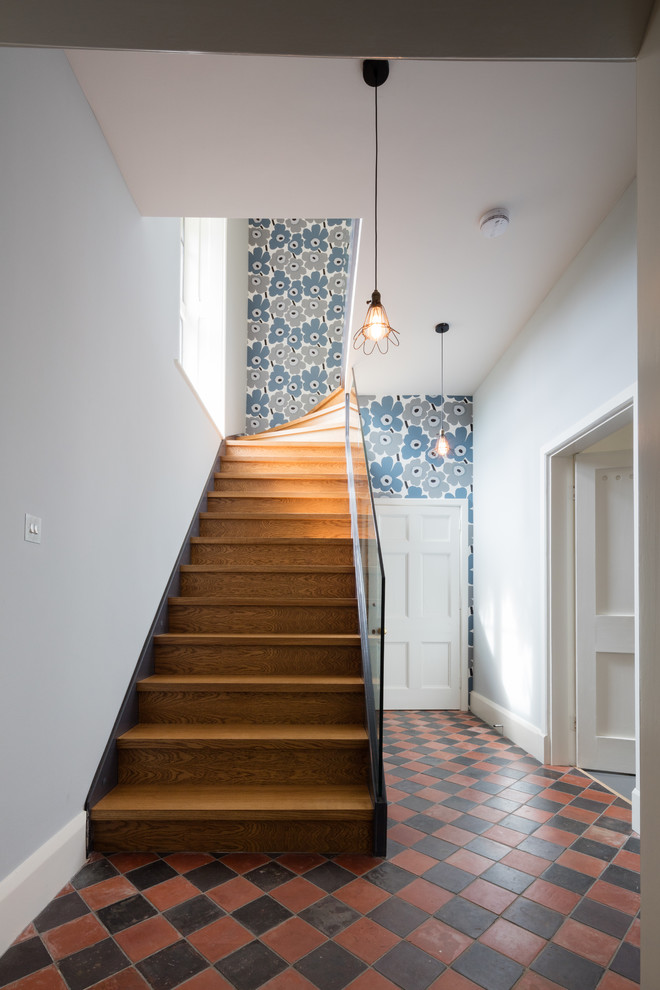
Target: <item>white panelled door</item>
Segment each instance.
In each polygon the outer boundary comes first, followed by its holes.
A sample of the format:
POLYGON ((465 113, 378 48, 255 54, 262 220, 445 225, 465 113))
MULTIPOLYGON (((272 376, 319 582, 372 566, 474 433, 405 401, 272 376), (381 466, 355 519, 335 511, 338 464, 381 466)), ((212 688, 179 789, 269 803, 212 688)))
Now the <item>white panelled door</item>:
POLYGON ((623 773, 635 773, 635 674, 634 525, 634 489, 632 451, 584 454, 575 456, 576 512, 576 648, 577 670, 577 761, 582 768, 623 773))
POLYGON ((386 578, 384 685, 384 708, 410 710, 467 709, 467 623, 462 621, 464 603, 467 599, 467 504, 465 500, 430 500, 378 499, 376 507, 386 578))

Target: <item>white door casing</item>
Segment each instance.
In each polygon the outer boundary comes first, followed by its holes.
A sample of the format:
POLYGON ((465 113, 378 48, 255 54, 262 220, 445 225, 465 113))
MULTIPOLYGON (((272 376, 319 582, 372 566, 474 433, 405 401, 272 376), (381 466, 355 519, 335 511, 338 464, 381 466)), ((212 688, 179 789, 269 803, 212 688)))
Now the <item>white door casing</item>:
POLYGON ((580 454, 575 457, 575 517, 577 708, 577 761, 579 766, 589 769, 626 773, 635 773, 635 604, 634 581, 634 483, 632 450, 609 453, 580 454))
POLYGON ((467 625, 465 604, 467 600, 467 500, 427 500, 377 499, 376 506, 386 580, 384 684, 384 709, 412 710, 467 709, 467 625))

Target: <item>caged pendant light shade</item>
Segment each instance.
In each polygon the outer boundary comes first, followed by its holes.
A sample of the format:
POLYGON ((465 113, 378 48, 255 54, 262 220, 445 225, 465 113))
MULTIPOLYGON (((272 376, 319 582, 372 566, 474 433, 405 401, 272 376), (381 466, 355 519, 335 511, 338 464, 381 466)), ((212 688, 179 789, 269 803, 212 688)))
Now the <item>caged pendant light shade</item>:
POLYGON ((364 60, 363 65, 363 78, 366 83, 374 88, 375 152, 374 201, 374 288, 363 325, 356 332, 353 339, 353 346, 357 349, 362 347, 367 355, 372 353, 376 347, 380 353, 386 353, 390 343, 398 347, 398 331, 391 327, 377 287, 378 283, 378 157, 379 153, 378 132, 378 88, 389 76, 389 64, 387 60, 364 60))

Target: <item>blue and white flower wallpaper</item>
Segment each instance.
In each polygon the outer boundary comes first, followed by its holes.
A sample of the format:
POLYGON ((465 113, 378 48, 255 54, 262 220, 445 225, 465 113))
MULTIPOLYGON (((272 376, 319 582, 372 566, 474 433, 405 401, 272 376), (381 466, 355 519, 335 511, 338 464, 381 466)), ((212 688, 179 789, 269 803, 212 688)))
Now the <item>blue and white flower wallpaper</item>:
POLYGON ((473 649, 473 426, 472 419, 473 405, 471 396, 455 396, 383 395, 364 400, 361 411, 366 450, 374 495, 407 498, 465 498, 468 502, 468 653, 471 666, 473 649), (450 453, 444 458, 437 458, 433 449, 441 428, 441 418, 450 447, 450 453))
POLYGON ((351 229, 351 219, 275 219, 253 218, 249 222, 248 325, 246 433, 254 434, 300 417, 341 384, 342 340, 351 229))

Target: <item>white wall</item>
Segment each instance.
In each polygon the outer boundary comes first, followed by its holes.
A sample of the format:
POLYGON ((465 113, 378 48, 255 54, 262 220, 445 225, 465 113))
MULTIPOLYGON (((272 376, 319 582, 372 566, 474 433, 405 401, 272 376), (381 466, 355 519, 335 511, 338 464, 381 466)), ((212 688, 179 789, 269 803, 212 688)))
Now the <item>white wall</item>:
POLYGON ((475 692, 545 734, 546 730, 546 673, 543 535, 543 506, 541 448, 636 381, 636 252, 635 189, 632 185, 599 228, 474 395, 475 533, 475 692))
POLYGON ((227 219, 226 261, 225 355, 225 434, 229 436, 245 432, 246 400, 248 257, 248 219, 227 219))
MULTIPOLYGON (((0 127, 3 163, 0 190, 0 296, 3 302, 0 361, 0 656, 2 688, 0 692, 0 900, 10 887, 1 882, 80 814, 95 769, 220 441, 173 363, 178 351, 179 221, 141 219, 63 53, 3 48, 0 52, 0 127), (24 512, 43 517, 42 545, 23 542, 24 512)), ((0 952, 23 919, 12 913, 0 935, 0 952)), ((44 885, 33 915, 54 892, 44 885)))
POLYGON ((642 850, 642 908, 646 922, 642 930, 642 986, 650 989, 657 986, 660 972, 660 942, 654 921, 660 914, 660 853, 656 839, 660 809, 660 776, 658 772, 658 755, 660 751, 660 720, 657 715, 660 699, 660 616, 658 606, 660 598, 660 390, 660 279, 660 125, 658 114, 658 94, 660 90, 660 5, 656 4, 638 63, 638 133, 639 303, 639 521, 640 543, 639 605, 640 631, 639 667, 640 677, 640 774, 642 850))

